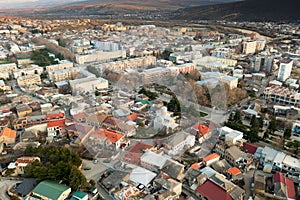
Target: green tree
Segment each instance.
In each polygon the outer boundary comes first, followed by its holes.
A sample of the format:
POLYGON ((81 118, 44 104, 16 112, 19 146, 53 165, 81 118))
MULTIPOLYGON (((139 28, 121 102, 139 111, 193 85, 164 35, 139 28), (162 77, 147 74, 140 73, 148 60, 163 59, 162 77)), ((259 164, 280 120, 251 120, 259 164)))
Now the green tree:
POLYGON ((87 181, 86 180, 85 176, 83 176, 81 172, 75 167, 72 167, 70 174, 70 179, 68 180, 70 180, 68 185, 74 190, 77 190, 81 188, 85 188, 86 186, 87 181))
POLYGON ((234 116, 233 115, 233 120, 238 123, 241 123, 242 122, 241 117, 241 112, 238 110, 236 110, 234 116))
POLYGON ((180 115, 180 111, 181 111, 180 107, 180 103, 176 96, 174 94, 172 98, 170 101, 167 105, 168 110, 172 111, 173 113, 174 111, 174 115, 180 115))
POLYGON ((273 134, 275 132, 277 128, 277 124, 276 117, 275 116, 271 116, 270 119, 268 128, 273 134))
POLYGON ((286 128, 284 132, 284 138, 286 138, 286 139, 290 138, 292 133, 292 129, 290 128, 286 128))

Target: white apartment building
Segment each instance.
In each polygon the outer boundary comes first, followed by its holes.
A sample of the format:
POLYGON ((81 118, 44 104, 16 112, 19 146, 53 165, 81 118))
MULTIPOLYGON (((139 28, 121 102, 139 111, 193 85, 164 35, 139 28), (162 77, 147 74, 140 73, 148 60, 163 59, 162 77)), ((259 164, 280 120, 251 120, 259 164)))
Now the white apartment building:
POLYGON ((284 62, 280 63, 279 69, 278 72, 277 80, 284 82, 285 81, 290 77, 292 69, 293 63, 293 61, 289 61, 291 62, 284 62))

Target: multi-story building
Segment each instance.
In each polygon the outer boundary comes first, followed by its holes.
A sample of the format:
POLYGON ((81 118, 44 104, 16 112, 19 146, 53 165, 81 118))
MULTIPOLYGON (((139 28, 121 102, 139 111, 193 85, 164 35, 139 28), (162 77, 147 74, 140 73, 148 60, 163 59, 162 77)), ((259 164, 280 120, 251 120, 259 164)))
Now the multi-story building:
POLYGON ((0 72, 9 72, 7 73, 12 74, 15 69, 16 71, 17 67, 15 63, 7 63, 5 64, 0 64, 0 72))
POLYGON ((275 86, 268 87, 264 90, 264 94, 265 99, 281 104, 289 105, 300 106, 300 93, 295 90, 280 86, 279 86, 273 85, 275 86))
POLYGON ((153 65, 157 64, 156 63, 156 57, 152 56, 148 56, 146 57, 136 58, 120 61, 105 63, 98 65, 98 68, 102 70, 107 69, 123 70, 130 69, 135 69, 141 67, 145 67, 153 65))
POLYGON ((67 60, 63 60, 58 63, 58 64, 46 66, 46 71, 48 72, 57 70, 61 70, 66 69, 73 68, 74 64, 71 62, 67 60))
POLYGON ((166 68, 158 67, 155 68, 147 69, 140 73, 142 82, 143 83, 145 84, 158 83, 162 81, 166 81, 171 78, 171 70, 166 68))
POLYGON ((257 42, 255 41, 246 41, 248 42, 243 42, 243 53, 246 54, 254 54, 256 51, 257 42))
POLYGON ((284 62, 280 63, 279 69, 278 72, 277 80, 284 82, 285 81, 290 77, 292 69, 293 63, 293 61, 286 61, 288 62, 284 62))
POLYGON ((39 75, 35 74, 33 75, 22 76, 18 77, 17 82, 20 88, 21 87, 35 85, 40 85, 41 83, 41 79, 39 75))
POLYGON ((27 68, 21 69, 17 69, 13 71, 13 74, 15 78, 17 78, 21 76, 34 75, 34 74, 41 75, 43 72, 44 71, 42 67, 40 67, 37 65, 30 65, 32 66, 27 68))
POLYGON ((76 55, 76 62, 80 64, 95 62, 105 62, 110 61, 114 59, 121 58, 126 58, 126 51, 120 50, 118 51, 105 52, 103 51, 97 51, 90 54, 84 55, 76 55))
POLYGON ((187 63, 185 64, 173 66, 168 69, 170 69, 174 71, 176 71, 177 74, 182 73, 187 74, 185 73, 189 73, 195 70, 195 67, 193 63, 187 63))
POLYGON ((49 73, 49 79, 54 82, 57 82, 65 80, 75 79, 80 71, 80 69, 78 68, 66 68, 68 69, 64 69, 47 72, 49 73))
POLYGON ((94 46, 97 50, 98 49, 105 51, 117 51, 122 50, 122 47, 120 43, 113 41, 101 40, 99 41, 94 41, 94 46))
POLYGON ((78 93, 93 92, 98 89, 107 89, 108 87, 108 82, 106 79, 102 78, 90 77, 86 77, 88 78, 77 79, 68 81, 70 82, 71 89, 73 93, 78 93))
POLYGON ((253 58, 252 61, 251 65, 254 72, 259 72, 264 71, 268 73, 272 72, 273 67, 274 57, 272 56, 257 56, 253 58))

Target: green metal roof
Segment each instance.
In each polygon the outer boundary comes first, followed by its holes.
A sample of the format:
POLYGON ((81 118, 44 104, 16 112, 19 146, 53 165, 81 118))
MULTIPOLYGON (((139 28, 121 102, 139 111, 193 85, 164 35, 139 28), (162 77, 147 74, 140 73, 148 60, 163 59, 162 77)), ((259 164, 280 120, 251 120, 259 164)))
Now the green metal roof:
POLYGON ((59 198, 62 194, 64 192, 70 188, 66 186, 53 181, 45 180, 38 184, 34 190, 33 189, 33 193, 35 193, 39 195, 44 196, 50 199, 52 199, 54 200, 59 198))
POLYGON ((83 199, 87 194, 83 192, 79 191, 78 191, 74 192, 74 193, 71 199, 71 200, 74 199, 78 199, 76 200, 80 199, 83 199))

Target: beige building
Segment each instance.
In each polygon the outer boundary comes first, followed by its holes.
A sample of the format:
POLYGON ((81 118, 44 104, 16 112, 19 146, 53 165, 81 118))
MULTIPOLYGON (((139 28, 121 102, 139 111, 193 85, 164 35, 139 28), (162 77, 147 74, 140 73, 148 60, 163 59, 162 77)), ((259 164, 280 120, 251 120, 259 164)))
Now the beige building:
POLYGON ((14 78, 17 78, 22 76, 35 75, 33 74, 41 75, 43 72, 44 71, 42 67, 40 67, 37 65, 31 65, 30 67, 22 69, 17 69, 13 71, 14 78))
POLYGON ((41 79, 39 75, 35 74, 34 75, 30 75, 18 77, 17 82, 20 88, 21 87, 35 85, 40 85, 41 83, 41 79))
POLYGON ((47 66, 46 67, 46 71, 48 72, 53 71, 66 69, 73 68, 74 64, 71 62, 67 60, 63 60, 58 64, 47 66))
POLYGON ((0 133, 0 143, 2 143, 6 145, 15 144, 16 140, 16 131, 11 129, 7 127, 5 127, 0 133))
POLYGON ((111 59, 122 58, 126 58, 126 51, 121 50, 119 51, 106 52, 102 51, 97 51, 90 54, 84 55, 76 55, 76 61, 78 64, 82 64, 94 62, 105 62, 113 60, 111 59))
POLYGON ((49 79, 54 82, 57 82, 65 80, 75 79, 80 71, 80 69, 78 68, 66 68, 68 69, 64 69, 52 71, 47 72, 49 73, 49 79))
POLYGON ((148 57, 133 58, 131 59, 114 62, 104 63, 98 66, 101 69, 114 69, 119 70, 134 69, 145 66, 155 65, 156 63, 156 57, 152 56, 146 56, 148 57))
POLYGON ((243 42, 243 53, 246 54, 254 54, 256 51, 256 41, 246 41, 248 42, 243 42))
POLYGON ((13 71, 17 69, 17 67, 15 63, 8 63, 4 64, 0 64, 0 72, 7 72, 11 74, 13 73, 13 71))
POLYGON ((165 81, 171 78, 171 70, 166 68, 158 67, 154 68, 153 68, 145 70, 141 73, 140 73, 143 85, 144 84, 146 84, 157 83, 161 81, 165 81))
POLYGON ((263 51, 265 47, 266 43, 266 40, 259 38, 257 40, 253 41, 247 41, 243 42, 243 53, 246 54, 253 54, 259 51, 263 51))
POLYGON ((106 79, 102 78, 90 77, 86 77, 86 78, 71 80, 69 82, 73 93, 78 93, 93 92, 98 89, 107 89, 108 87, 108 82, 106 79))
POLYGON ((16 107, 16 108, 18 116, 19 117, 23 117, 31 113, 32 113, 32 109, 29 105, 25 104, 21 104, 16 107))

